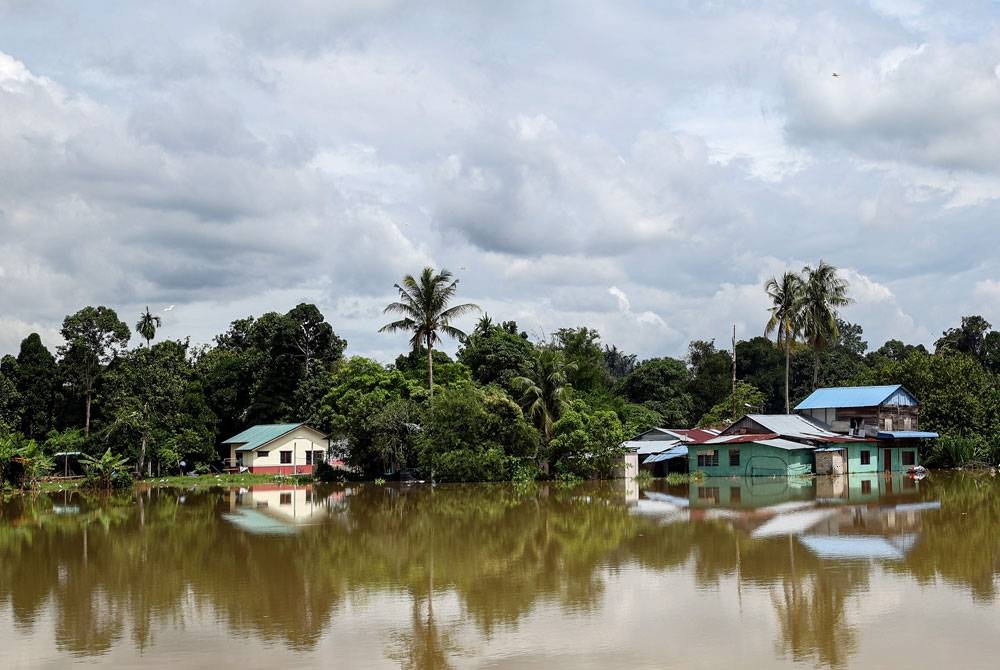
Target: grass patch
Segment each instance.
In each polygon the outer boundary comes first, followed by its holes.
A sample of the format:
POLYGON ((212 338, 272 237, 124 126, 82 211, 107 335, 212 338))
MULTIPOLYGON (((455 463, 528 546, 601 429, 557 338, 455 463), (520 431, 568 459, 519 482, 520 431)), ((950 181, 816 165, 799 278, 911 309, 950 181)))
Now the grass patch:
POLYGON ((670 473, 665 477, 665 481, 670 485, 676 485, 685 484, 693 482, 699 482, 705 479, 706 475, 701 471, 697 471, 692 473, 670 473))

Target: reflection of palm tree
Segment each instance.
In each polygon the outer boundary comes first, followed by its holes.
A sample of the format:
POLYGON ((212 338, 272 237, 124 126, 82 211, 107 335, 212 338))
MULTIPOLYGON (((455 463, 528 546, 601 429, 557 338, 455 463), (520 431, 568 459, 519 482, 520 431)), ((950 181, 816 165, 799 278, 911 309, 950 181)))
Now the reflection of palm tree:
POLYGON ((772 591, 771 598, 777 614, 781 632, 779 651, 791 654, 794 660, 801 661, 814 657, 824 665, 836 668, 848 666, 849 656, 857 650, 857 629, 846 620, 846 601, 849 596, 867 583, 867 566, 862 574, 843 566, 823 566, 804 580, 800 580, 793 572, 784 579, 780 595, 772 591))

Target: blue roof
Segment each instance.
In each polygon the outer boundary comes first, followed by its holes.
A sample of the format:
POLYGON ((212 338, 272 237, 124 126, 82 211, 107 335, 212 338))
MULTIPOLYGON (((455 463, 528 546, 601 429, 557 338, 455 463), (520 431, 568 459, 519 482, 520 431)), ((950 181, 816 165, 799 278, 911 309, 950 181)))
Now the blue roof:
POLYGON ((688 447, 685 445, 680 445, 667 450, 661 453, 652 455, 643 461, 644 464, 648 464, 680 457, 686 457, 688 454, 688 447))
POLYGON ((938 432, 918 431, 880 431, 876 434, 878 439, 896 439, 919 438, 935 439, 939 437, 938 432))
POLYGON ((237 451, 250 451, 271 441, 303 425, 301 422, 292 424, 264 424, 254 426, 224 441, 223 444, 241 444, 237 451))
POLYGON ((840 387, 822 388, 816 390, 796 406, 794 410, 861 407, 874 407, 881 404, 902 388, 902 385, 840 387))

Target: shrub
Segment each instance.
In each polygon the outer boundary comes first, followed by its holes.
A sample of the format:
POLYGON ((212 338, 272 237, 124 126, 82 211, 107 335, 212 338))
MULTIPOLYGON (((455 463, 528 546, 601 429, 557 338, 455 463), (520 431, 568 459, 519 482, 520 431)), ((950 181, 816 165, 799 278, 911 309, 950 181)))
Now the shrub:
POLYGON ((132 485, 133 479, 128 467, 128 461, 126 457, 114 455, 109 447, 100 457, 86 456, 80 459, 85 473, 87 486, 103 490, 126 488, 132 485))

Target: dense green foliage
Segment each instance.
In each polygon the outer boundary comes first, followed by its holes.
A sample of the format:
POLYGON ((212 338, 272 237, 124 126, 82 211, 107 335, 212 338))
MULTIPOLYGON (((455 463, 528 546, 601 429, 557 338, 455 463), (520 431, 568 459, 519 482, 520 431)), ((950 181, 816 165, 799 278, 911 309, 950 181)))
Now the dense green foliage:
POLYGON ((9 474, 28 464, 27 474, 7 475, 8 486, 35 482, 54 453, 80 451, 94 458, 109 452, 142 476, 177 473, 180 462, 203 469, 220 465, 219 442, 253 424, 307 421, 331 435, 335 454, 366 477, 381 477, 408 470, 441 480, 495 480, 539 475, 606 476, 618 466, 622 441, 653 426, 723 425, 745 412, 782 412, 819 386, 901 382, 922 401, 920 427, 945 435, 927 455, 931 464, 998 463, 1000 424, 1000 336, 981 316, 970 316, 942 334, 933 351, 893 339, 870 353, 861 326, 838 319, 834 308, 847 302, 846 287, 823 265, 767 283, 773 306, 763 330, 777 334, 777 344, 761 336, 735 343, 737 386, 733 397, 731 353, 701 339, 691 342, 684 360, 661 356, 642 360, 602 341, 599 332, 584 326, 557 329, 548 341, 532 342, 514 321, 496 323, 485 314, 467 336, 452 321, 476 307, 457 303, 457 279, 429 269, 397 286, 401 299, 387 309, 404 317, 386 328, 410 331, 413 345, 390 365, 342 354, 347 346, 313 304, 237 320, 209 346, 193 347, 186 341, 154 341, 160 319, 146 310, 135 324, 144 344, 129 349, 130 330, 110 307, 86 307, 65 319, 62 332, 67 342, 54 355, 34 332, 23 340, 18 355, 0 359, 0 433, 9 474), (441 333, 460 339, 455 359, 433 347, 441 333))

